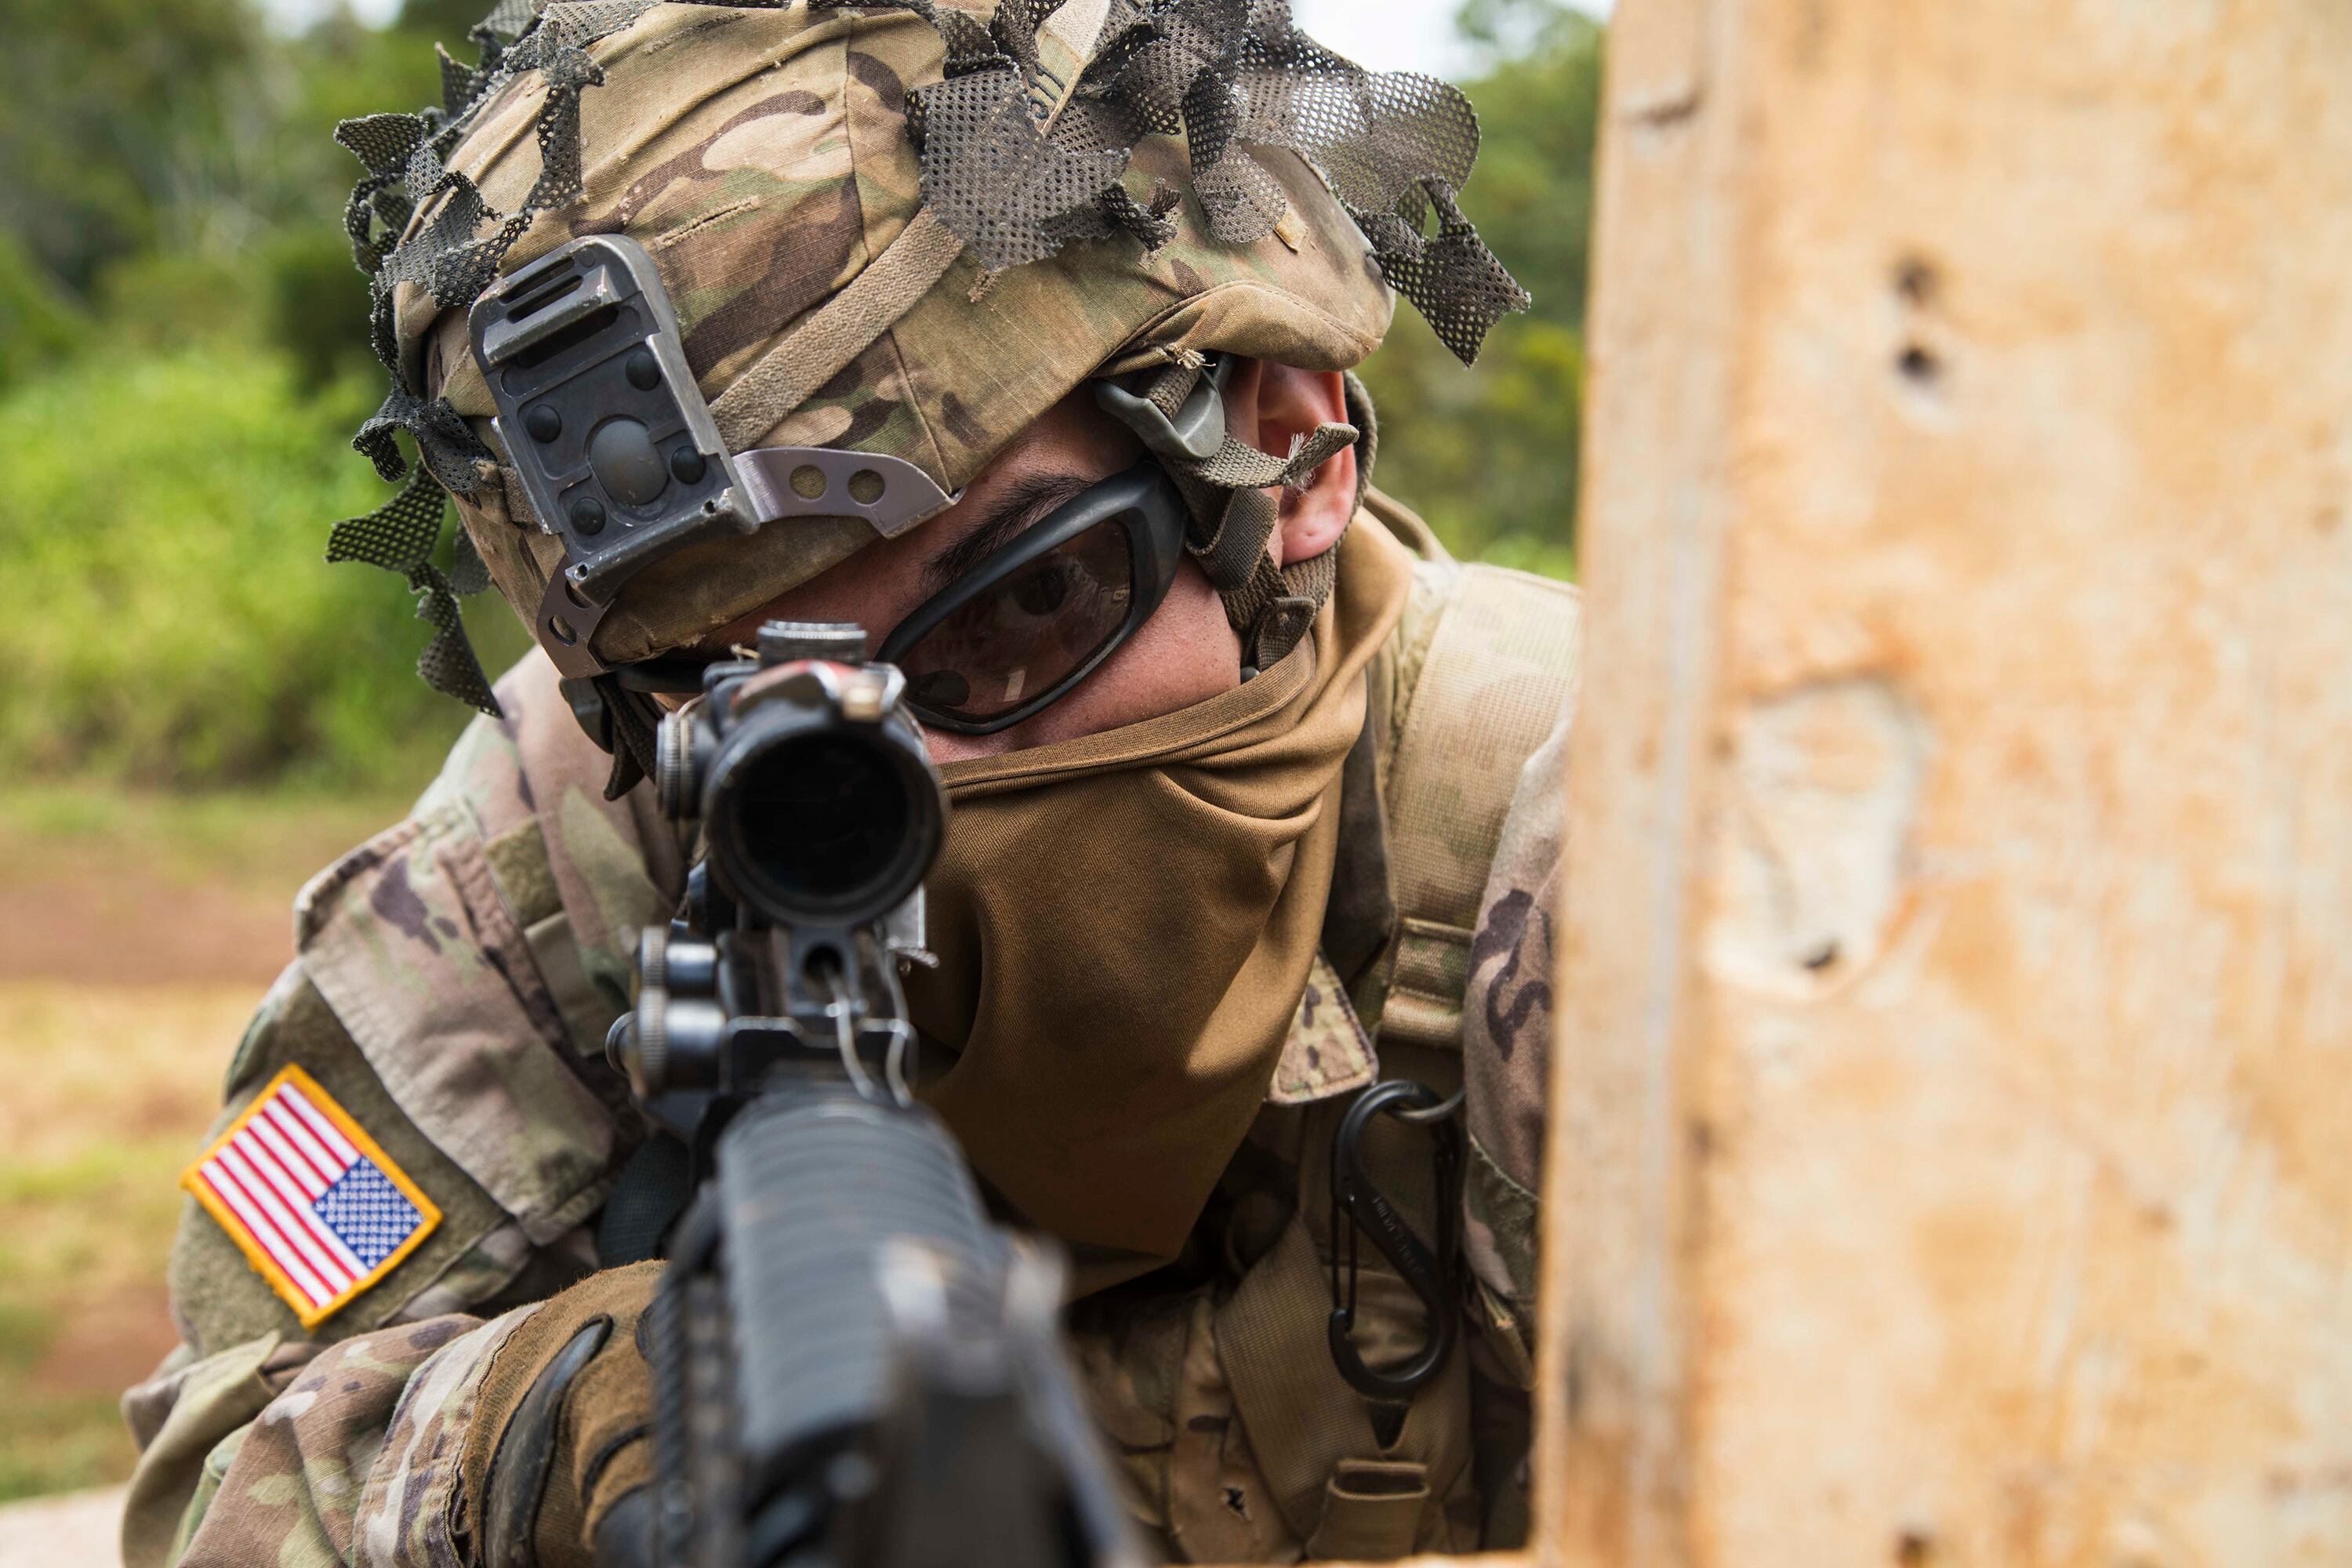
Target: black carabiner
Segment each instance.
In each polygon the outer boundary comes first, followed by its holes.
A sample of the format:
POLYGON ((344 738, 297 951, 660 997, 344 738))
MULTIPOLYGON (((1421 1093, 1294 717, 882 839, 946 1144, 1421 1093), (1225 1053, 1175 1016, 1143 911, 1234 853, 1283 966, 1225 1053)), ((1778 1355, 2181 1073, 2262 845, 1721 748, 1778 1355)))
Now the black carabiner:
POLYGON ((1332 1288, 1335 1304, 1328 1327, 1330 1353, 1344 1380, 1370 1399, 1396 1402, 1405 1401, 1445 1368, 1460 1332, 1455 1268, 1462 1159, 1459 1124, 1453 1119, 1461 1097, 1444 1101, 1429 1088, 1412 1080, 1390 1079, 1367 1088, 1344 1114, 1334 1135, 1332 1168, 1332 1288), (1352 1339, 1360 1259, 1358 1232, 1365 1233, 1425 1307, 1429 1324, 1427 1343, 1402 1367, 1375 1372, 1365 1363, 1352 1339), (1371 1118, 1382 1112, 1432 1128, 1437 1198, 1435 1251, 1413 1232, 1364 1170, 1360 1144, 1371 1118))

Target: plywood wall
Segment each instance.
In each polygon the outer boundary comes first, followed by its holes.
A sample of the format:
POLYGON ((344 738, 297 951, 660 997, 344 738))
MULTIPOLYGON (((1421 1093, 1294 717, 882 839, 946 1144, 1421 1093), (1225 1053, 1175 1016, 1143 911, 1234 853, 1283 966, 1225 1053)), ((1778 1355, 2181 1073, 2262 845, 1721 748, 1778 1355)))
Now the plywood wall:
POLYGON ((2327 0, 1621 0, 1612 42, 1587 455, 1588 679, 1570 782, 1570 866, 1551 1218, 1541 1554, 1572 1563, 1835 1566, 2352 1563, 2352 5, 2327 0))

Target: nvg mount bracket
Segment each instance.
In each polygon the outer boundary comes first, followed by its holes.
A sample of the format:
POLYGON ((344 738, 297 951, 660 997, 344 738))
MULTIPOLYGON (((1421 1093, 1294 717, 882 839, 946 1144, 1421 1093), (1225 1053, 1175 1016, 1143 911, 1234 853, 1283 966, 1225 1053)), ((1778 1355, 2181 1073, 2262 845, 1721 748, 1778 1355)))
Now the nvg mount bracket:
POLYGON ((689 368, 675 315, 649 253, 624 235, 597 235, 566 243, 499 281, 473 307, 468 322, 472 348, 499 411, 494 425, 540 531, 563 541, 565 557, 547 585, 531 629, 563 677, 583 679, 611 669, 591 648, 596 628, 624 586, 652 563, 708 538, 749 534, 779 519, 797 516, 858 517, 883 537, 895 537, 955 503, 919 467, 900 458, 828 447, 769 447, 730 455, 689 368))

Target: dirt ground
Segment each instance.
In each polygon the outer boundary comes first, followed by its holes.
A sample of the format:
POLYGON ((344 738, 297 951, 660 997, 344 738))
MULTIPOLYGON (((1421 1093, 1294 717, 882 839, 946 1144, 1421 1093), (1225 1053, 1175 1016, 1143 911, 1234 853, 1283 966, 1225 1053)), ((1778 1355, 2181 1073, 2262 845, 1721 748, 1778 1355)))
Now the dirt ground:
POLYGON ((188 801, 59 789, 0 794, 0 1501, 99 1485, 127 1475, 133 1451, 114 1408, 121 1389, 144 1376, 174 1342, 163 1287, 163 1266, 183 1201, 175 1183, 219 1105, 220 1078, 253 1005, 290 953, 290 899, 306 877, 403 811, 404 801, 323 802, 280 796, 188 801))
POLYGON ((105 1488, 0 1506, 0 1568, 95 1568, 115 1561, 123 1500, 121 1488, 105 1488))
POLYGON ((0 981, 67 981, 107 989, 239 984, 266 985, 290 955, 292 897, 308 877, 405 812, 405 795, 355 801, 289 795, 184 799, 66 786, 0 793, 0 981))

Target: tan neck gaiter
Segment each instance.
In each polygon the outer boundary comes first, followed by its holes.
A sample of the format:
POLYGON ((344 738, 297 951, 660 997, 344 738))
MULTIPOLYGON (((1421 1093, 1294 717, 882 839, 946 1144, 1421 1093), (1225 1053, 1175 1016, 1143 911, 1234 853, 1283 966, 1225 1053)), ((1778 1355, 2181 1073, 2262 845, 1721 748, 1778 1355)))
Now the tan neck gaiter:
POLYGON ((929 940, 941 963, 909 976, 910 1008, 923 1033, 958 1054, 921 1094, 954 1129, 978 1172, 1029 1221, 1074 1247, 1082 1288, 1097 1289, 1172 1259, 1261 1106, 1318 944, 1337 851, 1340 768, 1366 718, 1365 668, 1402 614, 1412 559, 1378 524, 1366 523, 1341 542, 1337 590, 1307 640, 1247 684, 1182 711, 1091 737, 945 767, 952 810, 946 847, 927 886, 929 940))

